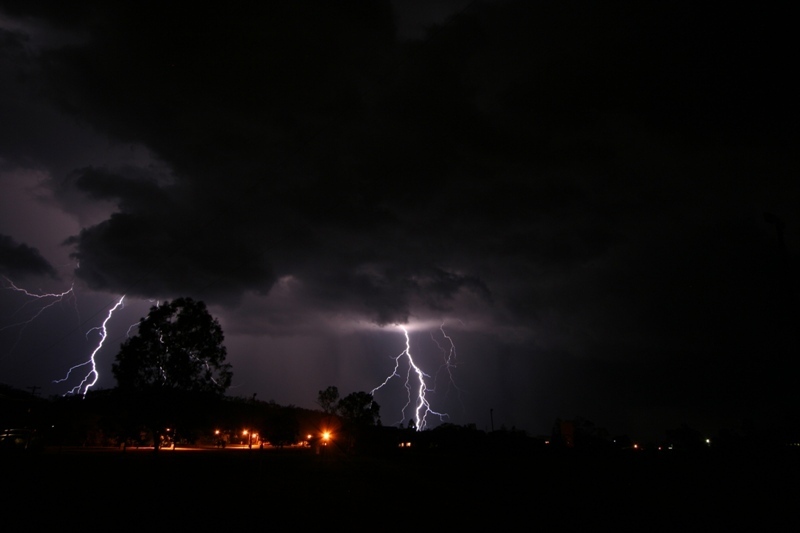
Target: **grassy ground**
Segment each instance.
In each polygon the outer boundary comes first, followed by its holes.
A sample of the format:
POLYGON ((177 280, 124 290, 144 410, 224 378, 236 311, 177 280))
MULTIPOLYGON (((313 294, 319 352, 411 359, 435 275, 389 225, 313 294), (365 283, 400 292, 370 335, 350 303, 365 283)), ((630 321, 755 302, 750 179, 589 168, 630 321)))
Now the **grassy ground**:
POLYGON ((4 454, 0 459, 4 517, 32 529, 64 525, 73 528, 111 528, 129 532, 143 529, 193 531, 290 528, 303 530, 347 527, 352 531, 405 531, 438 529, 483 529, 488 525, 526 529, 555 528, 571 531, 611 527, 623 531, 686 531, 751 527, 762 530, 794 518, 798 497, 798 454, 765 457, 739 456, 658 457, 641 455, 589 456, 550 453, 478 455, 462 454, 398 454, 379 458, 348 455, 331 450, 321 455, 309 449, 160 450, 127 450, 49 449, 37 454, 4 454))

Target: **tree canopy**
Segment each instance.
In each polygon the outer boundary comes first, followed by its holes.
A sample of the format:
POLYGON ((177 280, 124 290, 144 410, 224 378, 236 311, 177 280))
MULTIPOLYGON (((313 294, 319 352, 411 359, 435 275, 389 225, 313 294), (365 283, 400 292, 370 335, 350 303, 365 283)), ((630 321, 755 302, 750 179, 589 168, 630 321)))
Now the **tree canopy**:
POLYGON ((318 393, 317 403, 325 413, 330 414, 335 413, 337 409, 337 404, 339 400, 339 392, 337 386, 329 386, 324 390, 320 390, 318 393))
POLYGON ((338 412, 344 419, 359 425, 368 426, 372 426, 380 424, 380 407, 371 394, 363 391, 350 393, 340 400, 337 405, 338 412))
POLYGON ((380 407, 371 394, 363 391, 353 392, 342 398, 336 386, 329 386, 325 389, 318 391, 317 404, 328 414, 335 414, 352 423, 363 426, 372 426, 380 424, 380 407))
POLYGON ((170 391, 211 393, 221 395, 229 388, 232 378, 231 365, 225 362, 227 354, 222 329, 217 320, 210 315, 204 303, 190 298, 179 298, 151 307, 148 316, 140 320, 137 334, 123 342, 112 369, 120 389, 130 391, 170 391))

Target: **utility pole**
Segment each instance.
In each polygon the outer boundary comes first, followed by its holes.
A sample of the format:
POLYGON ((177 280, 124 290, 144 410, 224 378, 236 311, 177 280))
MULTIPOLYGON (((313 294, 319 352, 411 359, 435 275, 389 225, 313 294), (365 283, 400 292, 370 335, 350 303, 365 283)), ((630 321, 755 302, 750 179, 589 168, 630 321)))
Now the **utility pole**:
POLYGON ((27 388, 32 391, 31 392, 32 396, 36 397, 36 390, 40 388, 39 386, 30 386, 28 387, 27 388))
POLYGON ((491 427, 491 431, 494 432, 493 417, 493 408, 490 408, 490 417, 491 427))

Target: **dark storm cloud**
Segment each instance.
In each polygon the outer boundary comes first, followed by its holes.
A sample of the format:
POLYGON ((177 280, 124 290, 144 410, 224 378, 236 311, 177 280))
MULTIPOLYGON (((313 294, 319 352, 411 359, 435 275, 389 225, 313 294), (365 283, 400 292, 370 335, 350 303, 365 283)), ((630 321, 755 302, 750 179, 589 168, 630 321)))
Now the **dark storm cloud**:
MULTIPOLYGON (((796 193, 790 165, 778 160, 792 125, 781 109, 789 86, 777 55, 790 39, 776 11, 704 10, 690 3, 647 6, 584 2, 477 2, 436 23, 419 41, 395 42, 395 23, 389 2, 349 2, 346 10, 327 2, 288 2, 181 10, 136 4, 83 6, 79 16, 56 7, 16 5, 10 13, 30 13, 83 36, 82 41, 48 50, 40 56, 54 98, 66 110, 117 140, 144 144, 171 169, 170 181, 152 180, 148 173, 90 168, 74 172, 69 189, 117 204, 117 213, 70 239, 81 265, 77 274, 95 288, 157 296, 184 293, 232 302, 249 290, 265 292, 284 274, 302 278, 305 295, 322 307, 354 310, 382 324, 406 320, 415 310, 448 311, 458 291, 474 292, 531 328, 572 322, 587 338, 603 338, 604 305, 623 315, 631 302, 649 304, 668 278, 694 259, 681 245, 687 235, 708 234, 710 248, 727 241, 742 246, 731 223, 768 208, 784 214, 785 205, 768 205, 781 187, 796 193), (722 162, 745 149, 752 153, 738 166, 722 162), (772 174, 761 184, 751 176, 765 170, 772 174)), ((716 269, 733 268, 726 257, 711 254, 698 279, 716 269)), ((692 281, 697 298, 729 296, 692 281)))
MULTIPOLYGON (((210 208, 205 213, 186 202, 193 195, 182 185, 165 182, 159 174, 136 168, 124 168, 117 171, 100 168, 83 168, 75 171, 65 180, 58 184, 56 195, 65 203, 72 201, 75 191, 91 198, 113 202, 119 208, 108 220, 85 229, 78 235, 67 240, 67 244, 81 243, 74 255, 81 265, 78 270, 79 276, 92 288, 103 290, 109 289, 133 295, 166 298, 188 293, 225 303, 234 303, 245 289, 266 293, 274 281, 270 268, 259 254, 259 250, 243 239, 241 233, 226 227, 216 210, 210 208)), ((254 237, 249 232, 245 237, 254 237)))
POLYGON ((337 308, 348 309, 372 320, 378 325, 401 324, 408 322, 411 308, 418 306, 445 315, 455 310, 452 301, 459 292, 463 291, 475 295, 486 304, 490 304, 490 293, 480 279, 436 268, 432 269, 420 268, 405 270, 393 264, 363 266, 352 272, 336 270, 328 274, 319 274, 311 278, 312 282, 303 289, 303 295, 313 301, 328 303, 335 314, 337 308))
MULTIPOLYGON (((77 277, 92 289, 159 299, 190 296, 216 306, 241 353, 289 366, 296 339, 324 350, 328 367, 353 368, 351 345, 334 350, 323 336, 342 325, 441 324, 445 316, 466 342, 475 413, 486 412, 486 402, 537 421, 576 414, 666 420, 697 408, 698 416, 789 416, 797 411, 790 376, 797 340, 798 174, 795 83, 786 58, 795 47, 790 12, 776 3, 709 7, 692 2, 649 3, 569 1, 417 2, 299 0, 182 9, 138 2, 2 2, 2 10, 18 22, 0 38, 0 111, 4 118, 0 171, 47 168, 54 197, 69 215, 79 215, 82 229, 67 241, 79 263, 77 277), (52 102, 72 121, 68 124, 53 111, 52 102)), ((401 335, 393 328, 370 328, 375 337, 401 335)), ((41 175, 31 171, 17 182, 28 185, 41 175)))
POLYGON ((22 279, 28 277, 45 275, 54 279, 58 278, 57 272, 49 262, 41 256, 38 250, 23 243, 18 243, 12 238, 6 235, 0 234, 0 271, 4 275, 13 279, 22 279))
POLYGON ((73 255, 80 263, 77 273, 92 289, 109 290, 155 298, 174 297, 181 294, 195 294, 212 301, 229 304, 237 301, 244 290, 267 292, 274 281, 271 270, 258 251, 215 219, 207 219, 189 214, 180 219, 180 212, 172 211, 165 214, 151 212, 129 213, 114 213, 108 220, 84 230, 78 235, 69 239, 66 244, 78 244, 78 250, 73 255))
POLYGON ((20 105, 21 98, 19 93, 7 89, 10 84, 21 78, 26 78, 30 70, 29 54, 26 45, 27 40, 24 34, 14 31, 10 31, 0 28, 0 112, 2 117, 16 126, 12 128, 1 128, 0 133, 0 166, 12 163, 14 159, 21 159, 30 154, 25 154, 26 148, 19 140, 25 137, 24 132, 30 128, 29 116, 25 112, 24 106, 20 105))

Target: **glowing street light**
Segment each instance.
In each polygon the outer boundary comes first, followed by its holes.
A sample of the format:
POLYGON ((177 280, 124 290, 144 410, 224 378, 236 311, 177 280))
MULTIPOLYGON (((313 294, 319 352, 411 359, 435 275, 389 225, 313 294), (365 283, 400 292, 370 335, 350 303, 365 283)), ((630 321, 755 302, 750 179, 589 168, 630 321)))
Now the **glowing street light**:
POLYGON ((214 442, 216 447, 219 447, 224 448, 225 446, 225 440, 221 434, 221 432, 219 429, 215 429, 214 434, 214 442))

